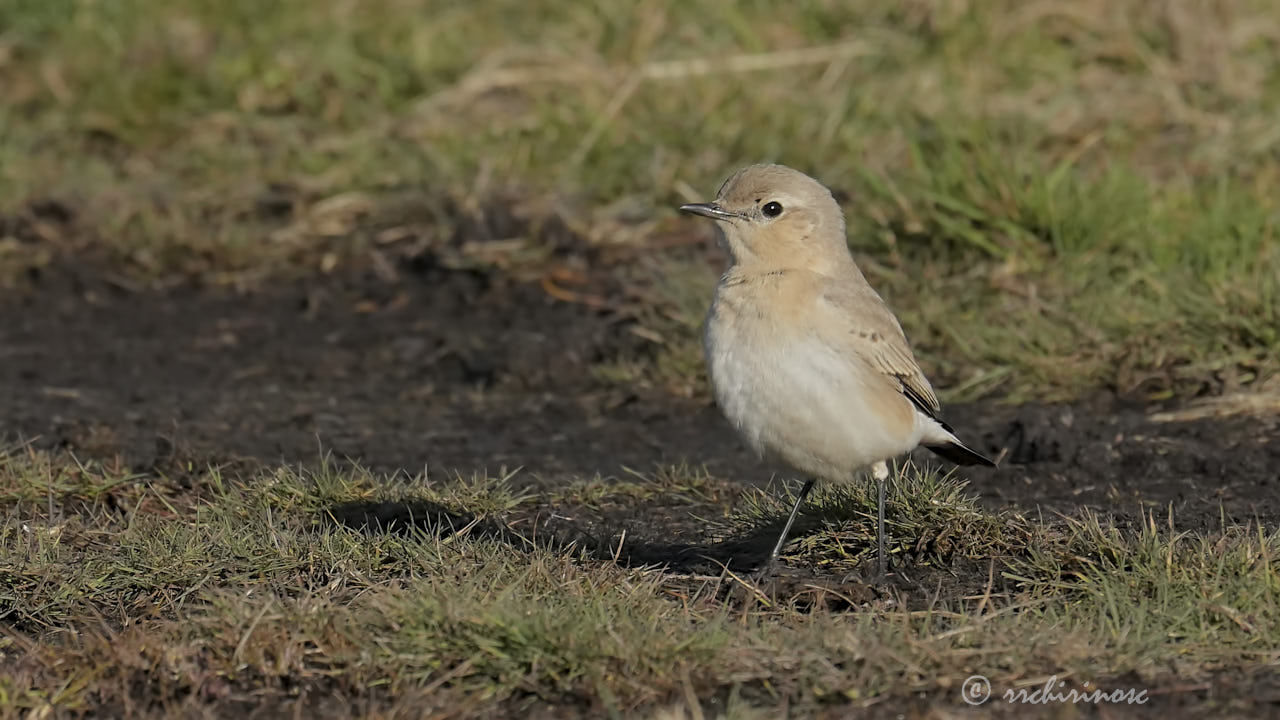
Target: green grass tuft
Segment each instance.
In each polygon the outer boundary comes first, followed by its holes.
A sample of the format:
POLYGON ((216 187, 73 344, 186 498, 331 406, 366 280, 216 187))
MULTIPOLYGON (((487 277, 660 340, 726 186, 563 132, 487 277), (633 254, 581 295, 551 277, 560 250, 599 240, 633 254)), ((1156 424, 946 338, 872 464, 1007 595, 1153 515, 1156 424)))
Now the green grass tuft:
MULTIPOLYGON (((917 565, 946 565, 958 559, 982 559, 1019 553, 1036 536, 1033 524, 1013 513, 994 514, 980 508, 974 495, 966 493, 967 482, 933 468, 920 468, 909 462, 896 470, 886 484, 886 525, 889 557, 917 565)), ((846 484, 819 483, 801 509, 797 527, 811 528, 808 532, 794 534, 783 556, 789 563, 821 567, 825 573, 849 573, 876 555, 877 490, 874 481, 865 478, 846 484)), ((785 519, 795 501, 794 488, 781 495, 770 489, 752 489, 745 493, 737 511, 728 521, 728 529, 737 532, 775 526, 785 519)))

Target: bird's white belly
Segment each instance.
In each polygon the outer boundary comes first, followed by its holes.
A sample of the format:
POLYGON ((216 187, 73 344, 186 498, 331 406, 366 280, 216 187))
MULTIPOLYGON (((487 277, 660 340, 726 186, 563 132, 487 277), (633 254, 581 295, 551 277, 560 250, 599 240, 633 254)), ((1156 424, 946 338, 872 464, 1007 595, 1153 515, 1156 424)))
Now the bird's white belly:
POLYGON ((906 433, 886 427, 868 399, 866 369, 853 358, 843 356, 816 340, 801 338, 789 341, 719 328, 711 328, 707 345, 710 375, 717 400, 724 414, 758 452, 774 455, 801 472, 829 479, 845 479, 860 468, 908 452, 920 442, 920 422, 906 433))

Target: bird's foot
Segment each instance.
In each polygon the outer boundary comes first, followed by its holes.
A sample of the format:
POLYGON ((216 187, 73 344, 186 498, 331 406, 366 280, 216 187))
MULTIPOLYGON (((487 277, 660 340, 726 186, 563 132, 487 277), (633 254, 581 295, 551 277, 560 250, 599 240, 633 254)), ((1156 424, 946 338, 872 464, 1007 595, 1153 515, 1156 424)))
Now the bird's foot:
POLYGON ((774 556, 770 556, 748 576, 756 584, 764 584, 774 578, 777 558, 774 556))

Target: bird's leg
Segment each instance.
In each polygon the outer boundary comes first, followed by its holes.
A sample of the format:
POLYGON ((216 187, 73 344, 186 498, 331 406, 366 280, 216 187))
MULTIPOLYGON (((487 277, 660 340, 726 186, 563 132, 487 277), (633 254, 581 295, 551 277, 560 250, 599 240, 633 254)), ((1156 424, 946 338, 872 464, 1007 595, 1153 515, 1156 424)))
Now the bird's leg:
POLYGON ((877 510, 878 569, 881 579, 885 576, 887 568, 886 559, 886 539, 885 506, 886 482, 889 472, 886 462, 882 461, 875 464, 872 468, 872 476, 876 480, 878 497, 877 510))
POLYGON ((811 491, 815 482, 815 478, 807 478, 799 494, 777 541, 766 561, 756 573, 757 579, 762 579, 768 575, 774 563, 779 556, 798 513, 799 508, 811 491))

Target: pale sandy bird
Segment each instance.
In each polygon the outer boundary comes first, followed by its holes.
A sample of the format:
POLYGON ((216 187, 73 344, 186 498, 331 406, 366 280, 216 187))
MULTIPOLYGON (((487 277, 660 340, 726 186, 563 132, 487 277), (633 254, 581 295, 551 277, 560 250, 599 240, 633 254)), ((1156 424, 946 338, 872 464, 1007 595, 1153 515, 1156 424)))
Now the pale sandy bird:
POLYGON ((881 574, 885 568, 884 502, 887 461, 922 445, 956 464, 995 464, 963 444, 940 418, 938 399, 915 359, 898 321, 855 264, 847 245, 844 215, 827 187, 801 172, 779 165, 753 165, 740 170, 723 184, 714 202, 682 205, 681 210, 714 219, 731 260, 717 287, 705 326, 704 347, 714 394, 723 413, 757 452, 777 457, 807 478, 762 573, 767 571, 780 552, 799 509, 817 479, 844 481, 868 467, 878 484, 878 557, 881 574))

